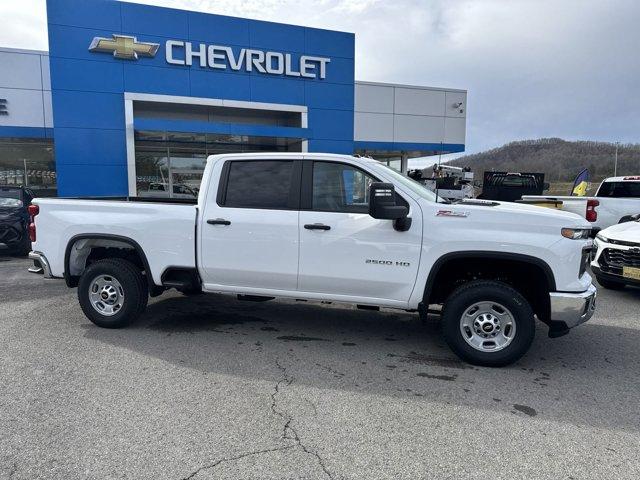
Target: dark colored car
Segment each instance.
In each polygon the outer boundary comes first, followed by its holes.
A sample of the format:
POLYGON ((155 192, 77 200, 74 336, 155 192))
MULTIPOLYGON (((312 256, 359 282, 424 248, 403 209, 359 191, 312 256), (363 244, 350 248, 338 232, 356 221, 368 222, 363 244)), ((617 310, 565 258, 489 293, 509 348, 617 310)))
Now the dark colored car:
POLYGON ((33 198, 33 193, 29 189, 17 186, 0 186, 0 253, 27 255, 31 249, 31 242, 28 233, 29 215, 27 209, 33 198))
POLYGON ((640 213, 638 214, 632 215, 628 215, 624 216, 620 219, 619 223, 624 223, 632 221, 636 221, 640 222, 640 213))
POLYGON ((481 199, 513 202, 520 199, 524 195, 541 195, 543 191, 549 188, 548 184, 544 182, 544 173, 529 173, 525 172, 521 173, 499 172, 484 172, 483 179, 482 193, 477 197, 481 199))

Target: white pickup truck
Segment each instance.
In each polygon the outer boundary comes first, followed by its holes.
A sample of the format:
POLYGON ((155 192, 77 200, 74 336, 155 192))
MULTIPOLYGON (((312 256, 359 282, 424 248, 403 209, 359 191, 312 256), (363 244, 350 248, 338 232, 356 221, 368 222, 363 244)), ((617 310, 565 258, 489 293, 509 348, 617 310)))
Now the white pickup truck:
POLYGON ((579 214, 585 218, 596 228, 603 229, 620 222, 622 218, 640 213, 640 176, 627 176, 623 177, 614 177, 606 178, 600 185, 594 197, 564 196, 533 196, 525 195, 521 197, 524 202, 534 204, 539 201, 556 202, 563 211, 579 214))
POLYGON ((160 203, 151 199, 35 199, 31 211, 32 259, 46 277, 64 278, 69 287, 78 287, 78 300, 86 316, 98 326, 111 328, 127 326, 144 311, 149 295, 155 296, 172 287, 183 292, 221 292, 235 294, 246 300, 266 300, 275 297, 349 303, 365 308, 387 307, 415 311, 426 317, 428 305, 442 304, 443 335, 454 352, 466 361, 487 366, 504 366, 520 358, 530 347, 535 333, 535 317, 549 326, 549 336, 559 336, 593 316, 596 292, 586 268, 592 246, 590 223, 575 215, 532 206, 473 200, 450 205, 436 202, 435 195, 421 185, 374 160, 328 154, 280 153, 215 155, 208 158, 197 203, 160 203))

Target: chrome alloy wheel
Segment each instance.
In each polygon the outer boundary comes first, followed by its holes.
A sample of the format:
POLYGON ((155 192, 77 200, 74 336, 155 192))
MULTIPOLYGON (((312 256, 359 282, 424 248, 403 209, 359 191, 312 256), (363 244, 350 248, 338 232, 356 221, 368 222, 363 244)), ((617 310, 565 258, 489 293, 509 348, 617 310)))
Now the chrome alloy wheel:
POLYGON ((514 339, 516 332, 516 322, 511 312, 505 307, 499 303, 491 301, 482 301, 474 304, 467 308, 460 319, 460 329, 463 337, 467 343, 475 349, 484 352, 495 352, 506 348, 514 339))
POLYGON ((112 316, 120 311, 124 303, 124 291, 122 286, 118 280, 112 276, 108 275, 99 275, 90 282, 89 295, 90 303, 95 310, 102 315, 107 316, 112 316))

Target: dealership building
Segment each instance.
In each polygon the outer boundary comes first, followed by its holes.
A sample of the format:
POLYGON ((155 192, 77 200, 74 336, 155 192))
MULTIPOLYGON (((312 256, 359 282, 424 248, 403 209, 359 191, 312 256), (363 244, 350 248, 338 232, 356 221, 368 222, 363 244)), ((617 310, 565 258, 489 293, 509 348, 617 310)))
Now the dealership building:
POLYGON ((143 5, 112 0, 47 0, 49 52, 0 48, 0 184, 24 184, 41 193, 65 196, 188 195, 197 191, 207 155, 220 153, 262 151, 327 152, 370 156, 399 170, 406 170, 409 158, 465 151, 466 90, 355 81, 354 74, 355 35, 349 33, 143 5))

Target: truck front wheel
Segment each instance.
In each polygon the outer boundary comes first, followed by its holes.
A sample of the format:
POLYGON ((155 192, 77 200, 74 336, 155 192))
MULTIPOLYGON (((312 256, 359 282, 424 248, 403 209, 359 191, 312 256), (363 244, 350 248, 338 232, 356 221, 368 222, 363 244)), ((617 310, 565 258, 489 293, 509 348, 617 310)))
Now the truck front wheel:
POLYGON ((535 334, 535 322, 533 310, 525 298, 509 285, 495 281, 476 280, 465 284, 456 289, 448 298, 443 306, 442 321, 443 335, 450 348, 461 358, 470 363, 483 366, 496 367, 506 366, 520 359, 529 349, 535 334))
POLYGON ((126 260, 118 258, 100 260, 93 263, 85 270, 80 278, 78 286, 78 299, 85 316, 95 324, 104 328, 120 328, 129 325, 136 320, 146 307, 148 299, 148 289, 146 281, 141 272, 134 264, 126 260))

